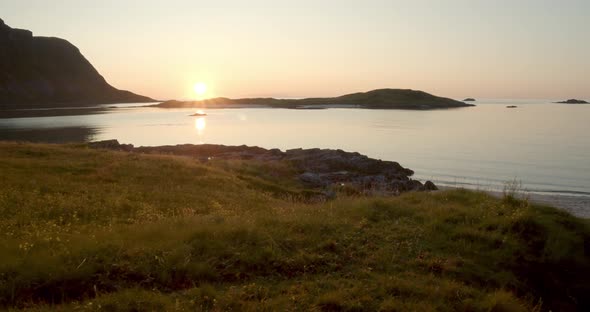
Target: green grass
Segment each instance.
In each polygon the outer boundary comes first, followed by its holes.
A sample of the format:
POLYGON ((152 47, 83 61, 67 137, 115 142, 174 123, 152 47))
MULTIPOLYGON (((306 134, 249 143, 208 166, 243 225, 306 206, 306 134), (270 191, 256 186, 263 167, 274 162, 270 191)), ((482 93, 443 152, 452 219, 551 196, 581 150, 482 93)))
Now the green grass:
POLYGON ((189 158, 132 154, 88 149, 83 145, 62 146, 0 143, 0 309, 133 311, 138 310, 270 311, 299 310, 362 311, 476 311, 587 310, 590 305, 589 223, 564 212, 508 197, 497 200, 482 193, 460 190, 431 193, 408 193, 395 198, 349 197, 342 193, 335 201, 309 201, 305 194, 311 193, 292 179, 288 164, 216 161, 203 164, 189 158))

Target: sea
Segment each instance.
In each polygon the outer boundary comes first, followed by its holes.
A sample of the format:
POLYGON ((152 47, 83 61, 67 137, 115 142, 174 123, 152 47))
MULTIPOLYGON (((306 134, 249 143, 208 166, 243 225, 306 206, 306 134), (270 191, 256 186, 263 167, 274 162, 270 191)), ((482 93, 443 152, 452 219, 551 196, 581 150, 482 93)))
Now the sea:
POLYGON ((112 139, 137 146, 151 146, 185 144, 213 144, 257 146, 285 150, 295 148, 324 148, 358 152, 373 158, 398 162, 415 172, 414 178, 422 181, 430 180, 441 186, 459 187, 495 191, 516 187, 528 193, 590 197, 590 105, 574 104, 555 104, 553 100, 478 99, 475 107, 437 110, 387 110, 331 107, 324 109, 283 109, 256 107, 233 109, 167 109, 148 107, 144 104, 109 104, 92 109, 64 110, 64 116, 57 110, 47 109, 0 112, 0 140, 11 140, 53 143, 94 141, 112 139), (189 116, 197 112, 207 116, 189 116))

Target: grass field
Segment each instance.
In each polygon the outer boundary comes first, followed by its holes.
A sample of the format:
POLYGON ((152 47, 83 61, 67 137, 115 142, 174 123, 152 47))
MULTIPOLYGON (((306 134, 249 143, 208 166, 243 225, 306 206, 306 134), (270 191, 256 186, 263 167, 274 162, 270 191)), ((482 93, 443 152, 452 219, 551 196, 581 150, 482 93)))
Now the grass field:
POLYGON ((187 158, 88 149, 85 145, 43 145, 0 143, 0 309, 123 311, 159 310, 174 311, 285 311, 296 310, 361 311, 561 311, 590 310, 590 227, 587 221, 549 207, 536 206, 510 196, 498 200, 478 192, 459 190, 429 193, 409 193, 392 198, 350 196, 342 193, 333 201, 312 201, 313 193, 289 178, 290 164, 219 161, 203 163, 187 158))

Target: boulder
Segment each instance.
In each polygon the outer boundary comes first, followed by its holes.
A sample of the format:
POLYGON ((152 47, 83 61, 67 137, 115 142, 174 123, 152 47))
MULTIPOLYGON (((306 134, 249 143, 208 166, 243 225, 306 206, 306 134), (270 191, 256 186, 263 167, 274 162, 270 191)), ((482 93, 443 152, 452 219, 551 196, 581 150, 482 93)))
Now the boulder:
POLYGON ((425 191, 433 191, 438 190, 438 188, 434 183, 430 181, 426 181, 423 187, 425 191))
POLYGON ((132 144, 120 144, 117 139, 113 139, 109 140, 97 141, 88 143, 88 147, 96 149, 106 149, 117 150, 128 151, 132 151, 134 147, 132 144))
POLYGON ((326 183, 324 179, 321 178, 319 174, 311 172, 306 172, 300 175, 299 174, 299 179, 305 184, 311 187, 321 187, 326 186, 326 183))

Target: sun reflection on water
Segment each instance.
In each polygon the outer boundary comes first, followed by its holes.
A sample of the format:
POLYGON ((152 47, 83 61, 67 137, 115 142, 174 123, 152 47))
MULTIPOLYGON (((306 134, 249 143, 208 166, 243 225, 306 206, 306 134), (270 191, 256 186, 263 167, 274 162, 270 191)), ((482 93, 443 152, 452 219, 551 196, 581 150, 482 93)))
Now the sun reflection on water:
POLYGON ((200 117, 195 119, 195 129, 196 129, 199 136, 203 135, 204 131, 206 127, 206 121, 204 117, 200 117))

